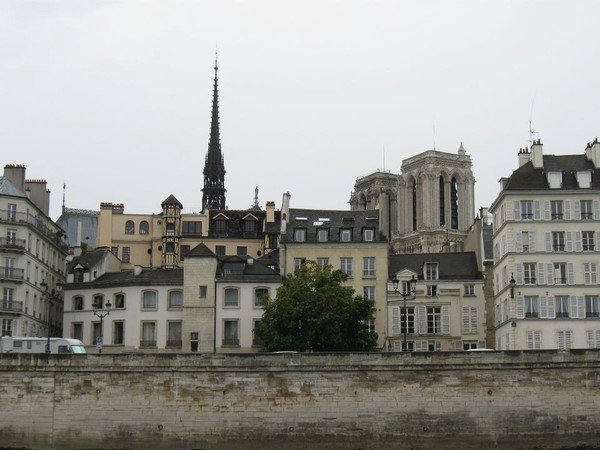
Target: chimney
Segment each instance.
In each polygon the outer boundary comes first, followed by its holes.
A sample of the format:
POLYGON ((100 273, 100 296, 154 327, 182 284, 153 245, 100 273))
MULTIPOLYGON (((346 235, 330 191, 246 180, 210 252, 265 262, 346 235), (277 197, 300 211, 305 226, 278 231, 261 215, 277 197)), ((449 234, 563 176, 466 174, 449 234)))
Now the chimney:
POLYGON ((480 217, 482 221, 483 224, 486 225, 488 224, 488 220, 489 210, 487 207, 481 207, 480 210, 480 217))
POLYGON ((600 168, 600 143, 597 137, 591 144, 588 143, 585 151, 587 159, 591 160, 595 168, 600 168))
POLYGON ((18 165, 9 164, 4 166, 4 177, 8 178, 11 182, 17 186, 21 191, 25 191, 25 175, 26 167, 23 165, 18 164, 18 165))
POLYGON ((280 234, 286 234, 287 228, 287 223, 289 215, 289 208, 290 200, 291 196, 289 192, 283 194, 281 213, 281 225, 280 234))
POLYGON ((519 167, 521 167, 531 160, 531 156, 527 147, 526 147, 524 148, 519 149, 518 157, 518 161, 519 167))
POLYGON ((540 139, 536 140, 538 141, 534 141, 531 147, 531 159, 534 168, 543 168, 543 146, 540 139))
POLYGON ((266 208, 266 222, 269 223, 273 223, 275 220, 275 202, 273 201, 267 201, 265 206, 266 208))

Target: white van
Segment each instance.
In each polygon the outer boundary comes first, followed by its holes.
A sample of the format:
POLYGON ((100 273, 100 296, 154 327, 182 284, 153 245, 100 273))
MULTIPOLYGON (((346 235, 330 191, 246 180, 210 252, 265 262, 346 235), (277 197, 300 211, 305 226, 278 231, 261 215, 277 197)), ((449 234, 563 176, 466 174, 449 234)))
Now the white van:
POLYGON ((41 353, 64 354, 85 354, 86 352, 84 345, 80 340, 68 338, 59 338, 55 337, 49 339, 49 352, 47 352, 48 338, 32 337, 17 337, 5 336, 0 339, 0 353, 41 353))

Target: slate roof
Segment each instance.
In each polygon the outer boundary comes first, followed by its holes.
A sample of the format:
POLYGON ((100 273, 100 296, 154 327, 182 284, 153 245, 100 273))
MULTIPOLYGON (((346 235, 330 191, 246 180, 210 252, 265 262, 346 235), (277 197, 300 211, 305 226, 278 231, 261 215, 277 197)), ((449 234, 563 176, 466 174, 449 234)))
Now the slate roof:
POLYGON ((258 258, 257 260, 261 263, 267 266, 272 266, 279 267, 280 259, 280 253, 279 249, 276 249, 258 258))
POLYGON ((56 223, 65 230, 67 238, 67 243, 70 247, 74 247, 78 245, 77 238, 77 234, 78 224, 81 223, 82 227, 82 243, 86 244, 93 248, 96 244, 98 224, 98 218, 99 212, 95 211, 67 208, 63 208, 63 211, 56 223))
POLYGON ((3 176, 0 176, 0 195, 4 195, 14 197, 18 197, 27 198, 26 194, 22 191, 9 179, 3 176))
POLYGON ((232 255, 219 257, 219 265, 217 277, 217 281, 221 280, 226 281, 264 282, 279 282, 282 276, 276 271, 268 267, 257 260, 247 256, 232 255), (227 266, 233 269, 233 273, 226 273, 227 266))
POLYGON ((185 258, 200 257, 216 257, 215 253, 214 253, 203 243, 201 243, 195 247, 185 254, 185 258))
POLYGON ((555 190, 570 190, 579 189, 576 177, 578 171, 592 171, 592 189, 600 189, 600 169, 594 168, 594 163, 584 155, 543 155, 543 168, 534 168, 531 160, 514 171, 505 186, 503 190, 536 190, 549 189, 548 182, 546 176, 546 172, 563 172, 563 180, 562 187, 555 190))
POLYGON ((300 209, 290 209, 286 233, 282 238, 282 242, 294 242, 294 228, 307 228, 306 243, 317 243, 317 228, 329 228, 329 243, 334 242, 342 243, 339 236, 339 230, 350 228, 353 230, 352 237, 352 243, 362 242, 362 237, 361 233, 363 228, 375 228, 375 238, 373 242, 386 242, 385 237, 379 232, 379 214, 378 210, 364 210, 360 211, 340 210, 322 210, 300 209), (325 221, 319 219, 330 219, 325 221))
POLYGON ((183 286, 183 268, 177 268, 175 269, 143 269, 141 273, 136 276, 133 270, 105 273, 91 282, 79 283, 75 283, 68 285, 68 289, 95 288, 141 286, 183 286))
POLYGON ((218 210, 209 210, 209 233, 208 238, 221 238, 260 239, 264 237, 263 224, 266 219, 266 211, 258 210, 218 210), (254 233, 249 233, 245 231, 244 218, 249 215, 256 217, 256 229, 254 233), (225 233, 219 233, 215 222, 221 218, 227 220, 227 229, 225 233))
POLYGON ((167 205, 178 205, 181 209, 183 206, 176 197, 172 194, 171 193, 161 204, 161 206, 167 205))
POLYGON ((95 266, 105 257, 107 253, 111 253, 109 249, 105 247, 101 247, 93 250, 84 252, 79 256, 74 258, 68 263, 67 268, 67 273, 73 273, 74 267, 81 265, 85 269, 89 269, 95 266))
POLYGON ((440 253, 408 254, 390 255, 388 261, 388 279, 392 279, 395 274, 405 269, 411 270, 417 273, 417 280, 424 280, 423 269, 425 262, 437 262, 439 271, 439 280, 443 281, 460 280, 483 280, 483 275, 478 267, 475 252, 460 252, 458 253, 440 253))

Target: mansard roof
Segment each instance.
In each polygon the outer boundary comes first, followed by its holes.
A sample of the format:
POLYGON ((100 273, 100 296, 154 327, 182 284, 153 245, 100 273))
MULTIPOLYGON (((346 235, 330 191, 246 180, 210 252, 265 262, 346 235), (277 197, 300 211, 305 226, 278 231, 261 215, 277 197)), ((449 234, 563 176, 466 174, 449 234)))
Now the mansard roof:
POLYGON ((174 269, 143 269, 139 275, 135 275, 135 270, 129 270, 118 272, 110 272, 104 274, 90 282, 73 284, 73 288, 80 288, 84 286, 92 288, 120 287, 139 286, 183 286, 183 268, 176 268, 174 269))
POLYGON ((75 267, 80 266, 85 270, 89 270, 91 268, 95 266, 111 252, 107 247, 100 247, 95 249, 88 251, 83 252, 80 256, 75 257, 68 263, 67 268, 67 273, 73 273, 75 267))
POLYGON ((600 189, 600 169, 596 169, 592 161, 583 155, 543 155, 543 167, 539 168, 534 168, 533 163, 529 161, 514 171, 505 185, 504 190, 544 190, 549 189, 546 173, 551 172, 563 172, 562 187, 552 190, 569 190, 580 189, 576 178, 577 172, 586 171, 592 172, 592 189, 600 189))
POLYGON ((225 237, 229 238, 252 239, 262 238, 264 234, 263 229, 263 223, 266 218, 266 212, 258 210, 230 210, 208 210, 209 216, 209 231, 208 238, 221 238, 225 237), (218 230, 215 222, 219 220, 225 220, 227 223, 227 229, 223 234, 218 230), (254 232, 250 233, 245 230, 245 221, 256 221, 256 228, 254 232))
POLYGON ((217 280, 256 282, 279 282, 281 279, 281 274, 255 259, 247 256, 233 255, 231 256, 224 256, 220 257, 219 267, 217 276, 217 280))
POLYGON ((317 229, 321 228, 325 228, 329 229, 329 242, 340 242, 339 237, 339 229, 353 229, 353 237, 352 242, 357 242, 362 241, 361 230, 364 228, 375 228, 376 230, 373 242, 386 242, 385 237, 379 233, 379 210, 323 210, 297 209, 291 208, 289 212, 288 222, 285 235, 282 236, 282 241, 287 242, 294 242, 294 228, 306 228, 306 243, 313 243, 317 241, 317 229))
POLYGON ((424 280, 424 274, 423 270, 425 263, 438 263, 438 268, 439 280, 445 281, 460 280, 483 280, 483 275, 479 269, 475 252, 461 252, 457 253, 438 253, 408 254, 390 255, 388 261, 388 269, 389 279, 393 279, 394 275, 403 270, 409 270, 415 272, 418 280, 424 280))
POLYGON ((27 198, 27 195, 14 184, 9 178, 0 175, 0 195, 2 195, 14 197, 18 197, 27 198))

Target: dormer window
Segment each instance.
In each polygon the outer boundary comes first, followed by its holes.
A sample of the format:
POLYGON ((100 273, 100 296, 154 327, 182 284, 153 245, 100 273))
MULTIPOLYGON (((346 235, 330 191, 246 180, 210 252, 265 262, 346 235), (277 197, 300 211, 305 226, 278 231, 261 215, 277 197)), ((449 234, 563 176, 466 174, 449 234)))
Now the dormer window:
POLYGON ((340 241, 343 242, 351 242, 352 240, 352 229, 340 229, 340 241))
POLYGON ((589 171, 579 171, 576 173, 576 177, 578 184, 579 188, 591 188, 591 172, 589 171))
POLYGON ((362 231, 362 235, 363 241, 367 242, 371 242, 374 241, 375 230, 372 228, 364 228, 362 231))
POLYGON ((327 242, 329 239, 329 230, 325 228, 321 228, 317 230, 317 241, 320 242, 327 242))
POLYGON ((562 187, 562 172, 548 172, 547 175, 548 182, 549 188, 554 189, 558 189, 562 187))
POLYGON ((424 266, 424 274, 425 280, 439 280, 438 263, 434 262, 433 262, 427 262, 424 266))
POLYGON ((216 220, 215 223, 215 232, 219 235, 223 235, 227 234, 227 221, 225 220, 216 220))
POLYGON ((294 241, 299 242, 305 242, 306 240, 306 228, 295 228, 294 231, 294 241))
POLYGON ((247 234, 255 234, 256 232, 256 221, 252 220, 245 220, 244 223, 244 233, 247 234))

